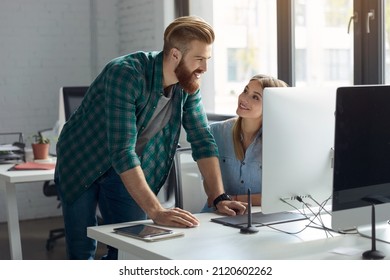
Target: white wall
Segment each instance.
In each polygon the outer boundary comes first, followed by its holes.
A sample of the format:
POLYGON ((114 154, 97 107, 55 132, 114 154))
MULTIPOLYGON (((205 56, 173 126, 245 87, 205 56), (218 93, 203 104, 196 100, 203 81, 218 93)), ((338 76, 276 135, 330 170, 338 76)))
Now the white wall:
MULTIPOLYGON (((110 0, 1 0, 0 5, 0 132, 22 131, 26 139, 40 129, 52 128, 58 117, 58 91, 61 86, 89 85, 108 61, 119 55, 138 50, 159 50, 162 46, 163 32, 166 26, 173 18, 173 0, 110 0)), ((44 197, 42 191, 42 183, 18 185, 17 192, 20 220, 59 215, 61 210, 56 208, 58 203, 56 199, 44 197)), ((0 222, 5 220, 4 192, 0 191, 0 222)))

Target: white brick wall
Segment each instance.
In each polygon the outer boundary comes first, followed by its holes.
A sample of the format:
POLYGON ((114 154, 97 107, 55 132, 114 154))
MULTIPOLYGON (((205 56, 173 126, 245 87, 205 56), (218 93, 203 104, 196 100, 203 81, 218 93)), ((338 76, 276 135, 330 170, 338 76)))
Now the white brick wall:
POLYGON ((35 1, 27 0, 1 0, 0 5, 0 59, 1 63, 0 72, 1 81, 0 88, 0 94, 3 100, 0 112, 0 125, 1 131, 22 131, 27 136, 32 134, 37 130, 43 129, 53 126, 57 118, 58 90, 62 84, 82 84, 89 83, 91 79, 89 53, 90 38, 89 25, 89 1, 85 0, 73 2, 64 0, 50 1, 39 0, 35 1))
MULTIPOLYGON (((0 0, 0 132, 22 131, 26 139, 39 130, 52 127, 58 118, 58 91, 61 86, 89 85, 93 79, 109 60, 119 55, 138 50, 158 50, 162 48, 163 29, 173 18, 173 0, 19 0, 0 0)), ((20 220, 59 215, 56 198, 46 198, 42 192, 42 183, 18 184, 17 192, 20 220)), ((0 222, 5 221, 5 208, 4 193, 0 190, 0 222)))

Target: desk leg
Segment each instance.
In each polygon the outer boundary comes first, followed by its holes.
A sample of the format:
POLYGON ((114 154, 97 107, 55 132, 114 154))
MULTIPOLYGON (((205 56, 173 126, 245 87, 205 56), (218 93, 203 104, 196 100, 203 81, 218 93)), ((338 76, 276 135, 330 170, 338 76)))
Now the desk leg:
POLYGON ((5 190, 6 194, 7 216, 8 228, 9 241, 10 245, 11 259, 21 260, 22 258, 21 237, 20 233, 19 220, 17 204, 15 184, 10 183, 6 181, 6 186, 5 190))

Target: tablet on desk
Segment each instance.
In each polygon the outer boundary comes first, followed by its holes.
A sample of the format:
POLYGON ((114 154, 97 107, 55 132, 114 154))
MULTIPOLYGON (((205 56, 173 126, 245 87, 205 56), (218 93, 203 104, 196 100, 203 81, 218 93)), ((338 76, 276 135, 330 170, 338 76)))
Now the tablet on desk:
POLYGON ((114 228, 115 233, 134 238, 150 242, 162 240, 177 237, 183 236, 185 234, 181 232, 176 232, 172 230, 158 227, 144 224, 133 224, 135 225, 123 226, 125 227, 114 228))
MULTIPOLYGON (((296 221, 307 219, 307 217, 299 213, 285 212, 281 212, 269 214, 265 214, 261 212, 252 213, 252 225, 256 227, 271 225, 296 221)), ((227 216, 215 218, 212 218, 211 221, 217 223, 232 227, 239 228, 247 227, 248 223, 248 215, 237 215, 235 216, 227 216)))

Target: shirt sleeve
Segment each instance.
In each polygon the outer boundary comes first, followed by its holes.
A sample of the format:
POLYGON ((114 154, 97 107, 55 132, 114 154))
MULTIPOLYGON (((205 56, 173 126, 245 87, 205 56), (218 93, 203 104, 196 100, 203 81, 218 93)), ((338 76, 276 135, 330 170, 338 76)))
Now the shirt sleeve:
POLYGON ((106 118, 108 146, 112 165, 119 174, 127 170, 140 165, 140 161, 135 151, 135 147, 137 138, 136 113, 136 100, 141 90, 140 81, 136 78, 141 75, 135 75, 135 71, 131 65, 123 63, 118 64, 114 64, 108 71, 105 82, 106 118))

